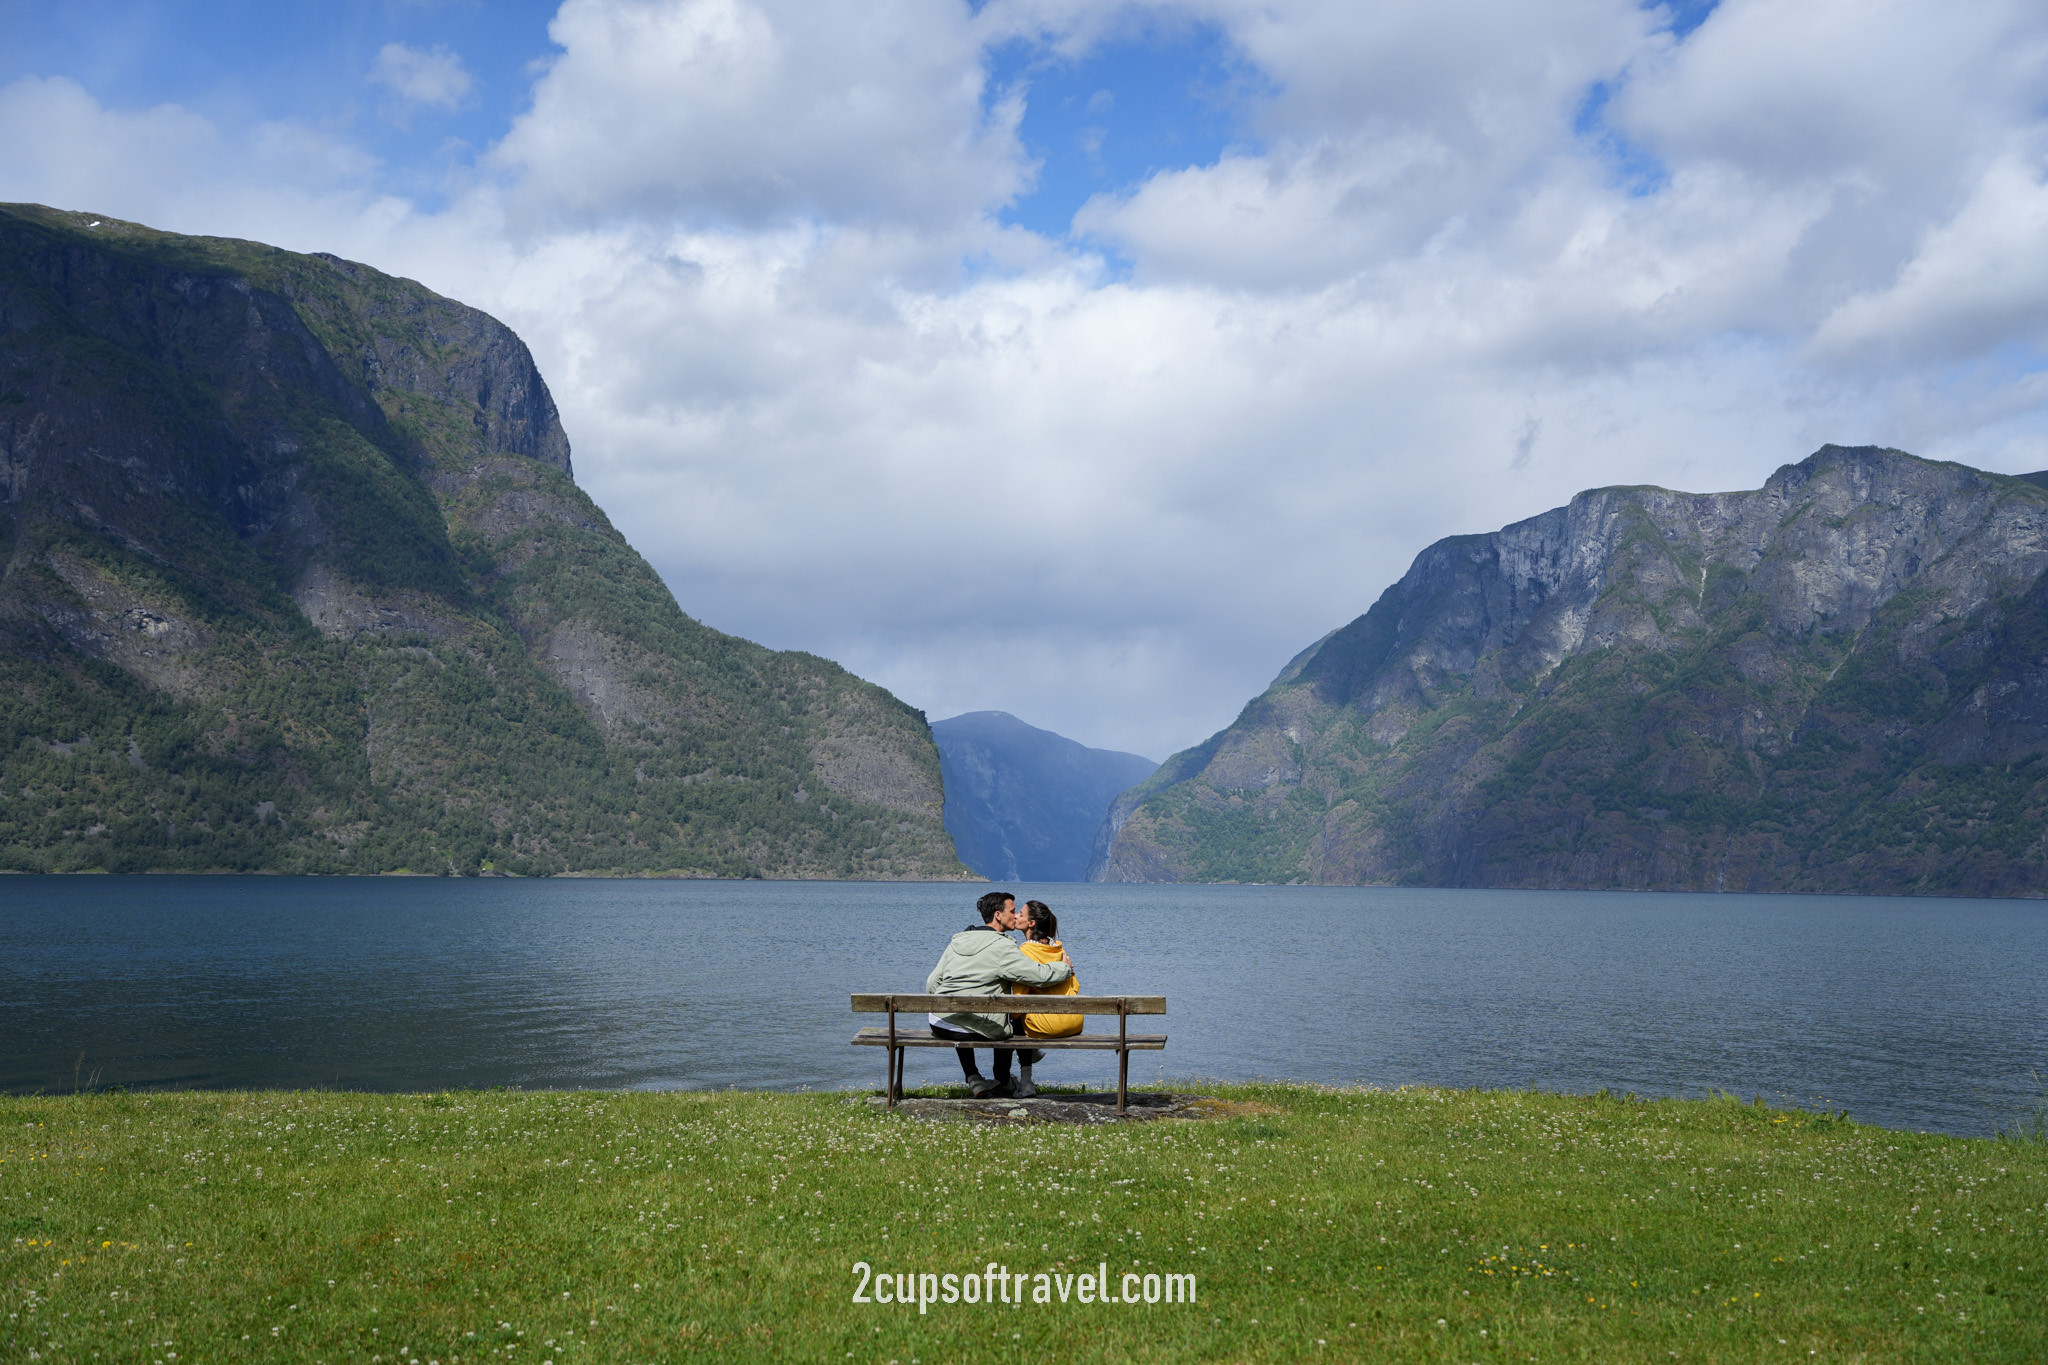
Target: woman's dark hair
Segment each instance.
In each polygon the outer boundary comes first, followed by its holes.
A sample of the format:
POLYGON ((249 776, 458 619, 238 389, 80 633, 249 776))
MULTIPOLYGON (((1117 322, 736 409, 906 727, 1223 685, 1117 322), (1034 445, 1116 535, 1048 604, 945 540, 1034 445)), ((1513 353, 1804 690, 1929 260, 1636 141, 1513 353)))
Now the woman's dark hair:
POLYGON ((1025 902, 1032 914, 1033 922, 1029 937, 1036 939, 1056 940, 1058 935, 1058 923, 1056 917, 1048 905, 1038 899, 1025 902))

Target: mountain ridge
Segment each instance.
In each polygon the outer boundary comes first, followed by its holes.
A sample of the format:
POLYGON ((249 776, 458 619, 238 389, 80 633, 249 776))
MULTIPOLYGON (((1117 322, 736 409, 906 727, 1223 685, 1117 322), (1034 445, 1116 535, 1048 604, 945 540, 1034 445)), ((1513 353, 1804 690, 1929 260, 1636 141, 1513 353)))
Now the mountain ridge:
POLYGON ((35 870, 505 871, 821 877, 967 877, 942 826, 939 760, 921 714, 823 658, 769 650, 695 622, 574 480, 570 446, 545 383, 519 338, 486 314, 364 265, 228 239, 181 237, 98 215, 0 205, 0 461, 6 475, 0 654, 0 865, 35 870))
POLYGON ((1227 729, 1173 758, 1106 816, 1089 874, 1099 879, 2041 894, 2048 889, 2042 756, 2048 753, 2048 500, 2039 482, 1873 447, 1826 447, 1752 490, 1701 495, 1638 486, 1597 489, 1496 532, 1449 537, 1425 549, 1369 611, 1299 656, 1227 729))

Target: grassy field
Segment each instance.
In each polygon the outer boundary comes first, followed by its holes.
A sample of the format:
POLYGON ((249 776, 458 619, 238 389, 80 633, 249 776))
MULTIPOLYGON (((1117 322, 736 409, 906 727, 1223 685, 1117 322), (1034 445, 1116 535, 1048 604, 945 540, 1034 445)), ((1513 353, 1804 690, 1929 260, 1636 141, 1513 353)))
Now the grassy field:
POLYGON ((275 1361, 546 1365, 709 1358, 917 1365, 1026 1360, 1836 1361, 2048 1359, 2048 1144, 1917 1135, 1737 1102, 1653 1102, 1530 1093, 1210 1086, 1229 1117, 1087 1128, 930 1123, 879 1113, 854 1096, 744 1093, 162 1093, 0 1098, 0 1254, 4 1361, 275 1361), (974 1287, 981 1302, 856 1303, 857 1261, 907 1286, 974 1287), (1196 1276, 1196 1303, 1144 1302, 1145 1274, 1196 1276), (1140 1302, 1082 1303, 1082 1276, 1107 1265, 1110 1297, 1140 1302), (983 1281, 1024 1302, 987 1301, 983 1281))

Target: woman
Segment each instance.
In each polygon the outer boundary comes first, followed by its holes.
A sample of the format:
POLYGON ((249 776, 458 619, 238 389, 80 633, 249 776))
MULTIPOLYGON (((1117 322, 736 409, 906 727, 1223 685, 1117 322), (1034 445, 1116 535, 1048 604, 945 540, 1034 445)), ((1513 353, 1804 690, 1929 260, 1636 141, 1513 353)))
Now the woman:
MULTIPOLYGON (((1058 937, 1058 921, 1050 907, 1041 901, 1031 900, 1023 907, 1029 921, 1024 924, 1025 940, 1020 946, 1022 952, 1035 961, 1046 963, 1068 960, 1058 937)), ((1030 1014, 1023 1016, 1025 1036, 1040 1038, 1070 1037, 1081 1032, 1086 1018, 1078 1014, 1030 1014)), ((1045 1055, 1042 1049, 1032 1049, 1018 1053, 1021 1074, 1012 1095, 1021 1098, 1037 1094, 1032 1078, 1032 1066, 1045 1055)), ((1077 976, 1070 975, 1065 981, 1045 986, 1018 986, 1021 993, 1067 995, 1078 994, 1077 976)))

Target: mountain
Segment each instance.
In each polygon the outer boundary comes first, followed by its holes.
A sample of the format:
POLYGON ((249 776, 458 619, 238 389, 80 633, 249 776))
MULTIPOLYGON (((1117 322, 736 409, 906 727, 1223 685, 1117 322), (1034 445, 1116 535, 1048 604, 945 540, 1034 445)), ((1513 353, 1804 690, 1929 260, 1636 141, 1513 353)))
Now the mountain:
POLYGON ((942 826, 939 758, 921 714, 820 657, 771 651, 693 621, 572 478, 570 448, 546 386, 520 339, 487 315, 365 266, 238 241, 177 236, 95 215, 0 205, 0 461, 5 480, 0 619, 0 866, 23 869, 681 873, 694 875, 883 878, 965 877, 942 826))
POLYGON ((978 874, 997 881, 1084 881, 1096 833, 1113 798, 1150 775, 1158 765, 1138 755, 1090 748, 999 711, 982 711, 935 722, 931 728, 938 745, 947 796, 945 823, 964 862, 978 874))
POLYGON ((1698 495, 1644 487, 1605 488, 1492 534, 1455 536, 1428 547, 1367 612, 1304 653, 1224 731, 1173 758, 1109 812, 1090 874, 1100 880, 2033 895, 2048 893, 2048 478, 2011 478, 1887 449, 1827 447, 1751 491, 1698 495))

